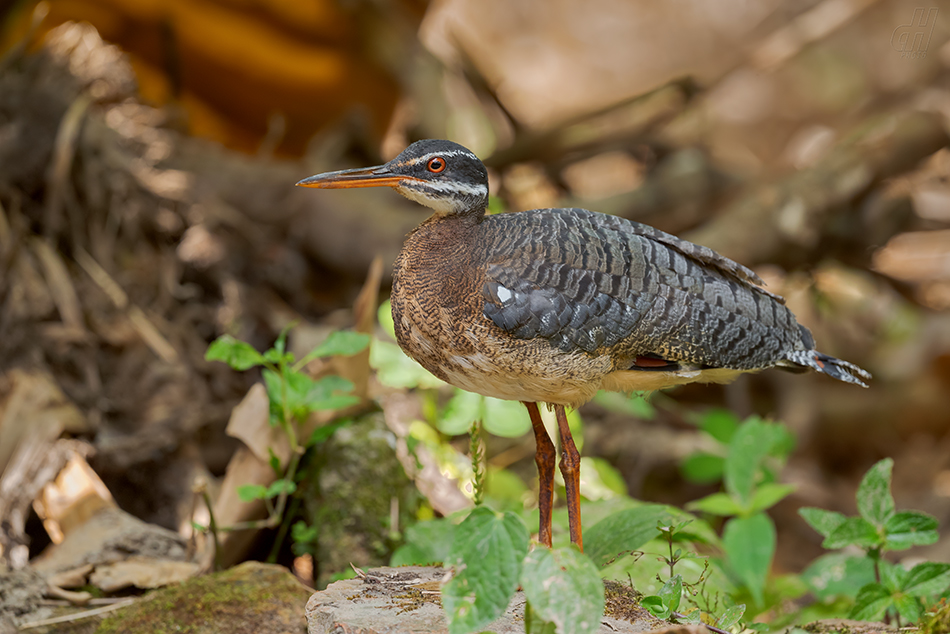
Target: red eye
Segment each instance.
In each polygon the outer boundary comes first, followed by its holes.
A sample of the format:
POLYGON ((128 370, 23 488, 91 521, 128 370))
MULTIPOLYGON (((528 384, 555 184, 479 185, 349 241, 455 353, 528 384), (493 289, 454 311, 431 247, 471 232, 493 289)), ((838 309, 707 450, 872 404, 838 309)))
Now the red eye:
POLYGON ((431 172, 435 173, 439 173, 443 171, 446 167, 446 163, 444 159, 440 157, 435 157, 430 159, 427 165, 427 169, 431 172))

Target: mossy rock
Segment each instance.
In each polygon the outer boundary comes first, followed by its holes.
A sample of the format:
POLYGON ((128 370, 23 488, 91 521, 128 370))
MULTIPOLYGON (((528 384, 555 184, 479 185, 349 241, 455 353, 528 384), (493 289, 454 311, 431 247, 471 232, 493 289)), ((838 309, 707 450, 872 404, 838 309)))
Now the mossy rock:
POLYGON ((134 604, 103 620, 95 634, 123 634, 136 633, 167 634, 303 634, 306 630, 305 607, 312 590, 302 585, 286 568, 255 562, 248 562, 223 572, 194 578, 180 584, 155 591, 134 604))
POLYGON ((388 564, 393 551, 400 541, 391 524, 395 501, 398 508, 398 526, 405 526, 413 522, 421 499, 420 494, 405 472, 395 453, 396 438, 386 425, 381 411, 358 417, 353 423, 339 430, 315 451, 308 476, 303 486, 304 514, 307 524, 319 527, 318 544, 315 554, 319 567, 318 587, 325 587, 335 573, 351 571, 350 564, 365 568, 388 564))

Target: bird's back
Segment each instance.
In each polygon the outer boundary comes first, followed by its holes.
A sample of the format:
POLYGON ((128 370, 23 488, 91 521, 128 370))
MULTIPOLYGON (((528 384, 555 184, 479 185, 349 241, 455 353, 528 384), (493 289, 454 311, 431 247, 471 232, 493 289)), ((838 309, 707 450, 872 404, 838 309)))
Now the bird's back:
POLYGON ((639 223, 580 209, 534 211, 494 216, 485 221, 490 249, 486 270, 485 314, 499 326, 516 337, 548 339, 555 348, 566 351, 578 348, 592 354, 608 352, 620 365, 647 354, 695 367, 725 367, 743 370, 766 368, 784 360, 784 352, 814 347, 806 330, 800 327, 781 299, 756 285, 758 279, 752 271, 711 251, 639 223))

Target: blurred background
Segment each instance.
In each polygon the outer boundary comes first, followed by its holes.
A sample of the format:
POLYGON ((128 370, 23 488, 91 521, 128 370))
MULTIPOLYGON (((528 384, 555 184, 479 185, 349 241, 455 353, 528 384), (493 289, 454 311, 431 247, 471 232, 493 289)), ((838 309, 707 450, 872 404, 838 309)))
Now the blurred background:
MULTIPOLYGON (((821 538, 795 514, 802 505, 855 513, 854 491, 863 473, 880 458, 893 457, 896 506, 918 509, 950 522, 950 123, 950 3, 897 0, 505 0, 50 0, 44 3, 0 1, 0 472, 1 558, 20 569, 69 532, 68 488, 62 465, 75 465, 98 502, 189 539, 207 498, 236 520, 259 514, 227 499, 236 457, 252 453, 266 466, 268 443, 224 433, 233 409, 260 378, 203 359, 206 347, 218 335, 231 334, 264 351, 291 322, 290 346, 303 351, 334 329, 356 327, 378 336, 357 412, 390 450, 394 468, 380 508, 333 500, 341 482, 359 483, 366 438, 334 435, 321 455, 313 500, 296 506, 297 516, 323 517, 325 532, 294 552, 278 532, 253 533, 230 551, 235 561, 272 555, 312 583, 324 584, 347 566, 384 564, 401 541, 399 526, 466 507, 468 437, 439 424, 450 392, 384 355, 387 335, 373 324, 403 238, 427 213, 389 191, 319 192, 294 189, 295 181, 317 172, 382 163, 419 138, 449 138, 474 150, 489 166, 494 211, 575 205, 643 222, 710 247, 754 269, 814 333, 819 349, 867 368, 875 377, 868 391, 818 376, 769 371, 726 386, 687 386, 623 404, 605 397, 581 409, 583 448, 633 498, 681 505, 718 489, 718 484, 683 471, 684 459, 715 448, 697 426, 724 408, 739 421, 754 414, 785 422, 796 443, 779 478, 798 489, 772 510, 779 534, 773 573, 798 573, 821 552, 821 538), (383 531, 363 540, 329 536, 337 503, 342 534, 383 531), (429 458, 405 459, 425 440, 429 458)), ((521 477, 515 498, 535 485, 533 439, 516 423, 486 438, 489 469, 521 477)), ((944 539, 913 556, 950 562, 950 540, 944 539)))

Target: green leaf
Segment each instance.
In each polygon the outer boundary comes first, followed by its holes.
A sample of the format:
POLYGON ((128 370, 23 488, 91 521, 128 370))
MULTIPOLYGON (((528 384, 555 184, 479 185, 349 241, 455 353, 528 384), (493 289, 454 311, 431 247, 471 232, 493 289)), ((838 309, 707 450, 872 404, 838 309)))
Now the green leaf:
POLYGON ((581 457, 581 472, 585 474, 581 482, 581 493, 586 500, 596 500, 607 499, 628 494, 626 483, 621 473, 604 458, 581 457))
POLYGON ((446 563, 455 569, 454 577, 442 588, 442 599, 449 625, 449 634, 462 634, 478 630, 498 617, 504 612, 519 582, 522 563, 527 552, 529 537, 527 529, 521 519, 512 513, 496 513, 486 507, 478 507, 457 527, 451 551, 446 563))
POLYGON ((837 549, 852 545, 867 549, 879 546, 883 543, 883 539, 875 527, 863 518, 859 517, 848 517, 823 541, 822 547, 828 549, 837 549))
POLYGON ((669 607, 670 613, 678 610, 682 596, 682 575, 676 574, 665 582, 659 591, 658 595, 665 605, 669 607))
POLYGON ((315 398, 310 398, 306 404, 307 408, 310 412, 322 411, 341 410, 359 403, 361 399, 355 395, 345 394, 338 394, 315 398))
POLYGON ((275 498, 284 493, 290 495, 294 493, 297 488, 295 483, 286 479, 278 479, 267 488, 266 494, 266 498, 270 499, 275 498))
POLYGON ((407 543, 395 549, 390 559, 390 566, 394 567, 410 565, 425 565, 441 563, 441 560, 432 559, 429 554, 425 549, 414 543, 407 543))
POLYGON ((484 398, 480 395, 460 389, 456 389, 454 394, 448 402, 441 416, 437 419, 436 424, 437 429, 444 434, 452 436, 468 433, 473 423, 483 419, 484 413, 484 398))
POLYGON ((682 618, 677 619, 678 623, 690 625, 702 625, 703 623, 701 619, 702 614, 702 610, 697 608, 693 608, 683 613, 682 618))
POLYGON ((270 402, 271 417, 281 421, 284 411, 283 405, 286 398, 286 407, 292 417, 298 421, 306 419, 310 412, 338 409, 360 402, 356 396, 338 393, 352 390, 354 386, 349 380, 334 375, 326 376, 316 381, 303 373, 286 369, 283 375, 265 369, 262 373, 270 402))
POLYGON ((714 515, 725 516, 738 515, 742 513, 744 509, 729 495, 721 492, 712 494, 698 500, 687 503, 686 508, 690 510, 706 512, 714 515))
POLYGON ((293 355, 287 354, 275 348, 270 348, 263 353, 263 358, 267 361, 274 365, 278 365, 282 362, 292 362, 293 355))
POLYGON ((899 614, 902 619, 909 623, 915 623, 919 621, 923 613, 923 608, 919 599, 915 597, 903 594, 893 597, 893 603, 899 614))
POLYGON ((240 501, 247 503, 256 500, 267 498, 267 488, 261 485, 242 485, 237 487, 237 493, 240 501))
POLYGON ((371 338, 368 334, 350 331, 335 331, 330 333, 326 339, 298 362, 297 366, 302 367, 315 359, 333 356, 351 356, 362 351, 369 345, 371 338))
POLYGON ((317 526, 309 526, 303 521, 298 521, 292 525, 291 532, 292 540, 296 543, 310 543, 315 542, 319 534, 319 530, 317 526))
POLYGON ((505 437, 519 437, 531 430, 531 421, 527 410, 521 402, 496 399, 489 397, 482 397, 484 401, 484 414, 482 421, 485 430, 494 435, 505 437))
POLYGON ((917 597, 925 597, 942 594, 950 588, 950 564, 944 563, 925 562, 917 565, 904 578, 901 590, 906 594, 917 597))
POLYGON ((353 419, 349 417, 342 417, 334 420, 313 430, 305 445, 308 448, 327 441, 336 431, 353 423, 353 419))
POLYGON ((765 510, 773 506, 795 490, 795 485, 789 484, 766 483, 756 488, 748 511, 752 513, 765 510))
POLYGON ((725 469, 724 479, 726 491, 743 507, 747 507, 751 499, 757 476, 764 458, 768 456, 776 436, 772 426, 754 417, 749 419, 738 428, 730 443, 725 469))
POLYGON ((431 389, 446 385, 442 381, 430 373, 415 361, 409 358, 396 344, 385 341, 377 340, 372 343, 370 354, 370 365, 377 370, 377 378, 382 384, 396 388, 410 388, 419 387, 425 389, 431 389))
POLYGON ((913 546, 931 544, 936 542, 939 536, 937 532, 938 522, 934 517, 925 513, 914 511, 906 511, 893 514, 886 522, 884 527, 885 537, 885 545, 888 550, 904 550, 913 546))
POLYGON ((503 506, 508 510, 514 510, 523 509, 525 496, 529 490, 521 477, 509 470, 488 465, 487 472, 485 491, 487 497, 503 506))
POLYGON ((802 573, 802 578, 818 598, 824 601, 840 596, 851 598, 856 597, 861 588, 875 580, 874 565, 873 561, 867 556, 836 552, 823 555, 812 562, 802 573))
POLYGON ((274 452, 272 448, 268 445, 268 454, 269 458, 268 463, 275 475, 275 477, 281 477, 283 473, 283 469, 281 464, 280 459, 274 452))
POLYGON ((895 512, 895 504, 890 491, 891 473, 894 461, 890 458, 886 458, 873 465, 864 477, 858 489, 856 499, 859 512, 861 516, 876 527, 882 527, 895 512))
POLYGON ((886 609, 892 605, 892 596, 885 587, 878 583, 870 583, 859 590, 855 603, 847 618, 864 621, 877 621, 882 618, 886 609))
POLYGON ((381 329, 387 333, 389 337, 395 340, 395 332, 394 321, 392 315, 391 300, 385 300, 380 305, 377 311, 377 318, 381 329))
POLYGON ((759 606, 763 603, 765 583, 775 550, 776 540, 775 526, 771 519, 763 512, 744 518, 733 518, 726 523, 723 536, 723 542, 729 565, 748 589, 759 606))
POLYGON ((547 621, 538 614, 533 607, 530 601, 526 601, 524 614, 525 624, 525 634, 556 634, 556 627, 553 622, 547 621))
POLYGON ((909 572, 900 566, 881 559, 878 564, 880 575, 880 582, 887 590, 893 594, 898 593, 903 586, 908 573, 909 572))
POLYGON ((716 621, 715 626, 724 630, 730 630, 733 626, 737 624, 746 611, 746 604, 737 604, 727 609, 716 621))
POLYGON ((613 392, 608 392, 601 390, 594 397, 594 402, 608 410, 646 420, 650 420, 656 417, 656 410, 647 399, 645 393, 635 393, 628 395, 623 393, 613 392))
POLYGON ((248 344, 229 335, 223 335, 214 341, 209 347, 204 358, 209 361, 223 361, 235 370, 243 371, 264 363, 264 357, 248 344))
POLYGON ((824 537, 829 537, 847 518, 843 514, 818 508, 810 507, 804 507, 799 509, 798 513, 811 527, 824 537))
POLYGON ((736 416, 731 411, 723 409, 711 409, 703 415, 700 424, 700 428, 722 444, 729 444, 739 426, 739 422, 736 416))
POLYGON ((328 375, 310 383, 309 389, 304 396, 303 407, 309 412, 324 411, 344 408, 359 402, 359 398, 349 394, 340 394, 340 392, 350 392, 355 388, 354 384, 345 378, 334 375, 328 375))
POLYGON ((590 634, 599 630, 604 607, 604 586, 597 569, 588 558, 572 546, 555 550, 539 547, 530 552, 525 560, 521 574, 521 583, 526 599, 532 606, 536 614, 546 621, 554 623, 558 634, 590 634))
POLYGON ((441 563, 448 559, 458 526, 447 519, 439 519, 419 522, 406 529, 406 541, 420 548, 425 554, 424 560, 412 563, 441 563))
POLYGON ((276 340, 272 348, 282 355, 286 350, 286 342, 287 336, 290 330, 297 325, 297 321, 292 321, 283 327, 276 340))
POLYGON ((724 473, 725 460, 720 456, 702 452, 697 452, 687 457, 680 466, 684 476, 688 481, 701 484, 706 484, 715 482, 721 479, 724 473))
POLYGON ((609 515, 584 533, 586 553, 597 566, 601 567, 621 553, 636 550, 658 535, 657 522, 671 523, 673 519, 668 506, 655 504, 646 504, 609 515))
POLYGON ((671 611, 668 606, 664 603, 661 597, 653 595, 655 596, 646 596, 641 599, 641 607, 649 611, 655 617, 662 620, 667 620, 671 615, 671 611))

